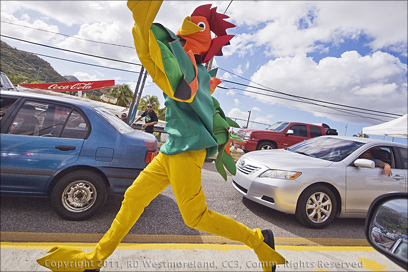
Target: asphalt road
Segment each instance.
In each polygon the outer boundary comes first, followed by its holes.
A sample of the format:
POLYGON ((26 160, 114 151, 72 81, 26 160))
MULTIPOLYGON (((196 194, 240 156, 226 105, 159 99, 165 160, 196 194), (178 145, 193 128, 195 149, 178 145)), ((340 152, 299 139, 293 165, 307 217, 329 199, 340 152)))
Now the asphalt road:
MULTIPOLYGON (((226 183, 217 172, 213 163, 204 163, 202 182, 208 205, 210 209, 229 216, 251 228, 272 229, 276 237, 295 238, 331 238, 364 239, 364 219, 336 219, 327 228, 320 230, 308 229, 299 224, 294 216, 275 211, 243 198, 231 185, 231 176, 226 183)), ((106 232, 120 207, 123 196, 111 194, 102 210, 97 215, 86 221, 67 221, 60 218, 52 209, 48 199, 39 198, 1 197, 1 232, 58 233, 67 233, 102 234, 106 232)), ((151 235, 206 235, 208 234, 187 227, 183 222, 170 187, 164 190, 146 209, 138 221, 129 232, 130 234, 151 235)))

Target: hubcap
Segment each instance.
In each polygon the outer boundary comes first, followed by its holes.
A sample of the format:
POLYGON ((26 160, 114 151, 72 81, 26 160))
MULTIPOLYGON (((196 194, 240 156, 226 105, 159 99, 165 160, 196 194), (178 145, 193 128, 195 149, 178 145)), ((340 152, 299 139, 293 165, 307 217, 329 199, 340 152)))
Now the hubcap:
POLYGON ((309 198, 306 205, 306 213, 310 221, 314 222, 315 223, 322 223, 326 221, 330 216, 332 212, 332 203, 330 198, 326 193, 322 192, 317 192, 313 194, 309 197, 309 198))
POLYGON ((93 184, 89 182, 84 180, 75 181, 68 185, 65 189, 62 195, 62 203, 65 208, 69 211, 79 213, 87 210, 93 206, 95 202, 97 197, 97 193, 96 189, 93 184))

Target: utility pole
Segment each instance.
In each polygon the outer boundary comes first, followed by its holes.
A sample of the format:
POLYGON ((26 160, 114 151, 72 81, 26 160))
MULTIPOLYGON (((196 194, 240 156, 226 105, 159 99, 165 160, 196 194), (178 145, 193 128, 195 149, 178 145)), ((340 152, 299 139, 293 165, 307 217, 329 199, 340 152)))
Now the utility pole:
POLYGON ((206 63, 206 67, 208 72, 211 71, 212 67, 213 58, 211 58, 209 62, 206 63))
POLYGON ((40 68, 39 66, 35 80, 36 83, 39 75, 40 69, 40 68))
POLYGON ((252 111, 248 111, 249 115, 248 116, 247 124, 246 128, 248 129, 249 123, 251 112, 252 111))
MULTIPOLYGON (((142 86, 141 84, 140 90, 138 95, 136 104, 135 105, 135 111, 134 109, 133 113, 136 113, 138 108, 139 103, 141 98, 145 83, 147 76, 147 72, 145 69, 144 74, 144 76, 142 82, 142 86)), ((135 119, 134 117, 136 116, 133 116, 133 119, 135 119)))
POLYGON ((128 124, 130 124, 134 121, 135 117, 135 113, 137 110, 137 109, 140 99, 143 90, 145 79, 146 81, 147 74, 147 70, 146 72, 143 66, 142 66, 139 73, 139 76, 136 87, 135 88, 134 95, 131 104, 129 108, 128 117, 129 117, 128 122, 128 124), (142 79, 143 73, 145 73, 145 77, 144 75, 142 86, 140 87, 142 79), (136 102, 137 100, 137 104, 136 102))

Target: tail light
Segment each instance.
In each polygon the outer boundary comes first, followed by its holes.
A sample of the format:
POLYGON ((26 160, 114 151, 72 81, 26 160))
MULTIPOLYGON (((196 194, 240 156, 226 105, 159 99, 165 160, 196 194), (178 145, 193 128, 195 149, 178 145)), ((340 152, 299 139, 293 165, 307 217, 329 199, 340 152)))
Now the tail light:
POLYGON ((150 163, 158 153, 157 150, 157 143, 154 141, 145 140, 145 145, 147 149, 148 150, 154 150, 156 151, 147 151, 145 161, 146 163, 150 163))
POLYGON ((154 158, 157 154, 157 151, 149 151, 146 153, 146 157, 145 161, 146 163, 150 163, 154 158))

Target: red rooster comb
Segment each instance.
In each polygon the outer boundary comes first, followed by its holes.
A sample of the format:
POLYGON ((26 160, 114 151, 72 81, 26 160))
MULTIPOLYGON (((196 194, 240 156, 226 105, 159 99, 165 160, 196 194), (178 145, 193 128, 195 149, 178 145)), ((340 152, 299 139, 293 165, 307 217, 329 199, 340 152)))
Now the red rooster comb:
POLYGON ((228 18, 230 17, 224 14, 221 14, 216 11, 217 7, 211 8, 211 4, 207 4, 197 7, 191 15, 192 16, 204 16, 207 20, 210 25, 210 30, 217 36, 222 36, 227 35, 226 30, 226 29, 231 28, 236 26, 230 22, 223 20, 228 18))

